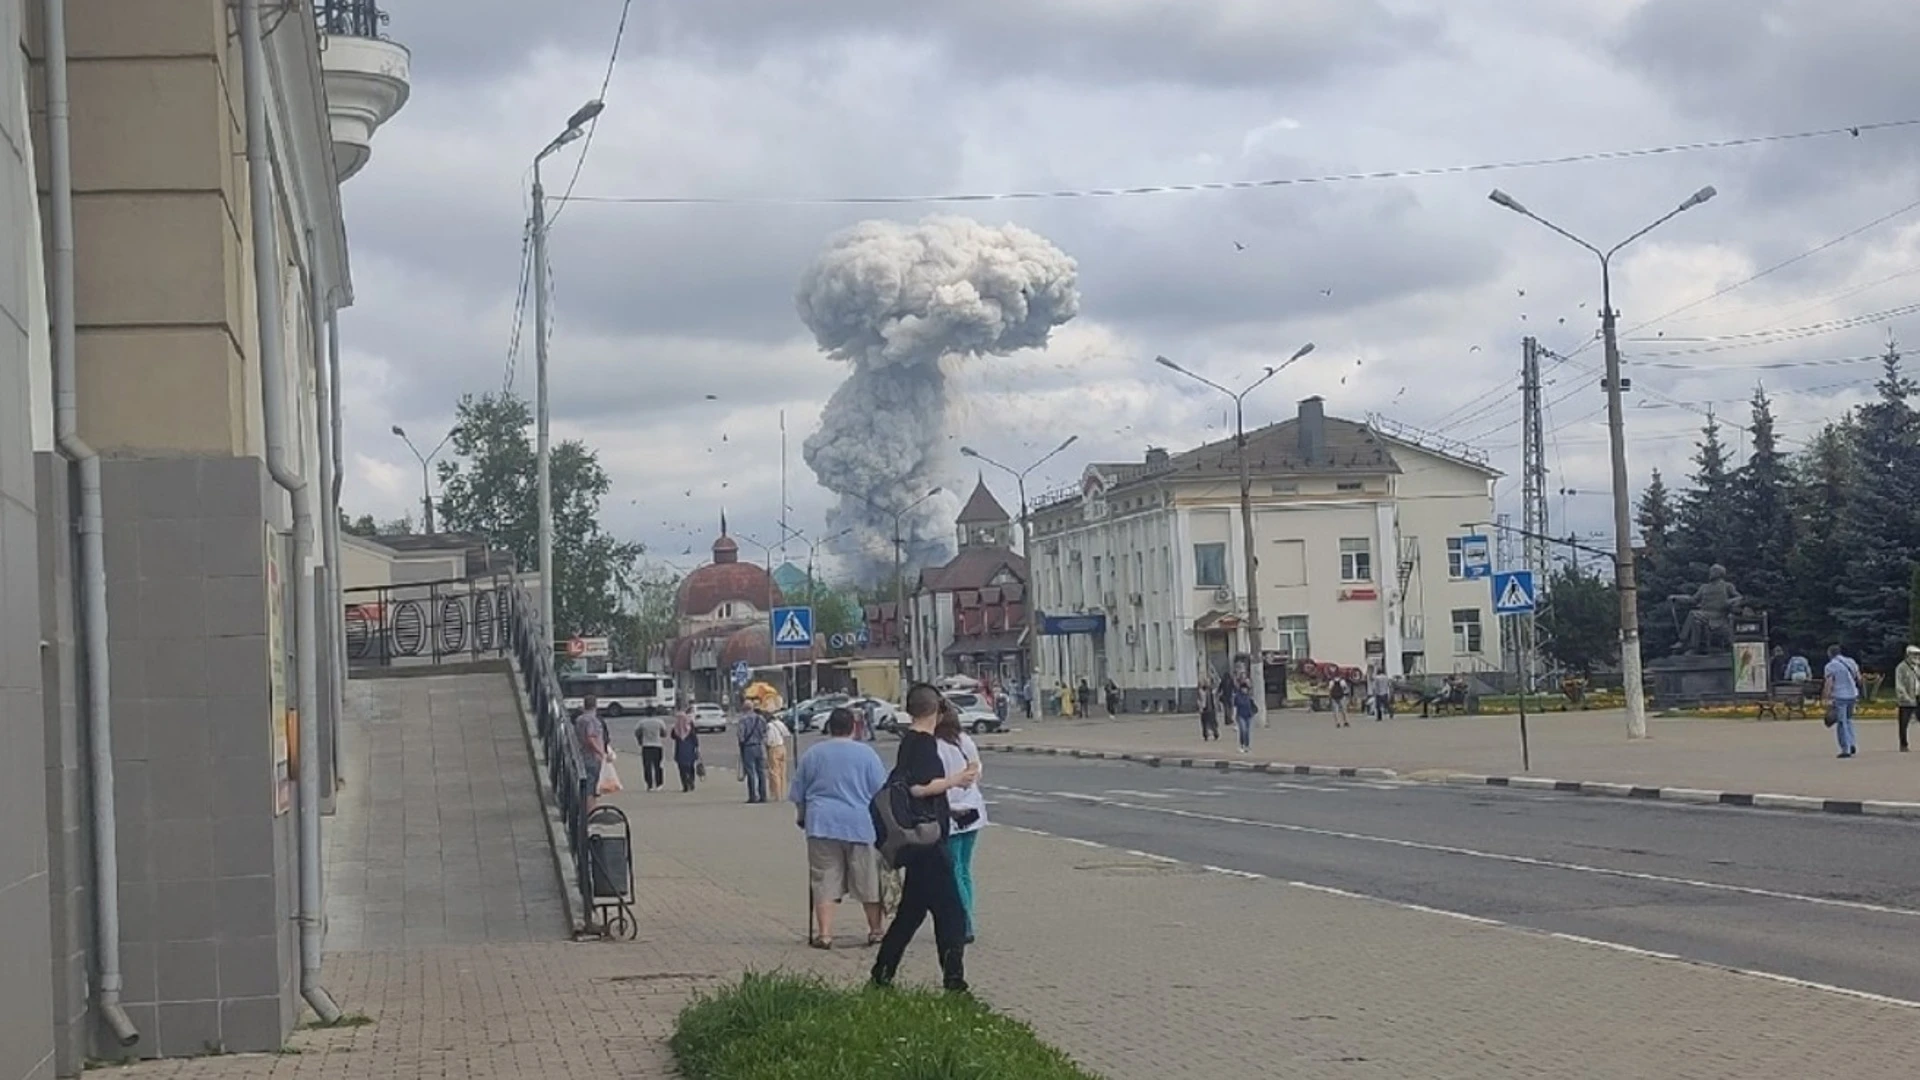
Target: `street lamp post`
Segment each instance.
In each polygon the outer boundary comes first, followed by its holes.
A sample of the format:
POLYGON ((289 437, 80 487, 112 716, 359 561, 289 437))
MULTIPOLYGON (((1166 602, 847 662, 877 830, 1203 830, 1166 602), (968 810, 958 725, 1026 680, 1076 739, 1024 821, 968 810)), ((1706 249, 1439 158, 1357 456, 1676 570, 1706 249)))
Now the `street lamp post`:
POLYGON ((1240 484, 1240 507, 1242 520, 1244 576, 1246 580, 1250 660, 1249 679, 1257 684, 1251 688, 1261 726, 1266 728, 1270 723, 1266 708, 1266 699, 1262 617, 1260 613, 1254 526, 1251 514, 1251 484, 1244 427, 1244 399, 1254 390, 1289 366, 1312 352, 1316 346, 1308 341, 1284 362, 1266 368, 1265 374, 1237 393, 1181 366, 1165 356, 1156 356, 1156 363, 1223 393, 1234 402, 1236 454, 1240 484))
POLYGON ((970 447, 961 447, 961 454, 1001 470, 1015 479, 1021 510, 1020 518, 1022 553, 1027 562, 1024 604, 1028 638, 1028 691, 1035 719, 1044 719, 1044 699, 1037 682, 1042 656, 1042 642, 1036 598, 1037 568, 1033 551, 1029 505, 1025 488, 1025 479, 1042 465, 1077 441, 1078 436, 1074 435, 1024 469, 1016 470, 987 457, 970 447))
POLYGON ((422 472, 422 498, 424 535, 435 535, 435 527, 430 478, 430 464, 454 434, 454 430, 450 430, 429 454, 422 455, 418 448, 413 444, 402 426, 396 424, 391 427, 391 432, 403 440, 419 461, 422 472))
POLYGON ((1611 303, 1610 264, 1614 254, 1674 217, 1705 202, 1717 195, 1715 187, 1706 186, 1648 225, 1604 251, 1580 237, 1527 209, 1511 196, 1496 188, 1488 197, 1498 205, 1529 218, 1596 255, 1601 267, 1603 302, 1601 312, 1611 460, 1615 542, 1616 588, 1620 604, 1620 633, 1622 674, 1629 738, 1638 740, 1647 736, 1637 595, 1637 576, 1631 537, 1631 518, 1624 427, 1622 372, 1617 340, 1616 314, 1611 303))
MULTIPOLYGON (((809 540, 804 533, 783 523, 781 527, 787 535, 799 540, 807 549, 807 604, 813 613, 814 625, 818 626, 817 593, 815 574, 816 556, 820 547, 847 536, 854 530, 850 527, 818 540, 809 540)), ((818 665, 817 661, 818 645, 816 640, 809 654, 809 697, 817 697, 819 693, 817 681, 818 665)))
POLYGON ((535 308, 536 357, 536 444, 538 499, 538 540, 541 581, 541 620, 547 648, 551 650, 555 637, 553 598, 558 584, 552 556, 553 540, 548 379, 547 217, 540 168, 542 161, 584 134, 584 127, 601 113, 605 105, 597 99, 587 102, 568 119, 565 129, 538 153, 532 163, 532 215, 533 281, 535 308))
POLYGON ((903 696, 908 686, 910 675, 907 644, 903 557, 904 543, 902 524, 905 515, 942 491, 942 487, 936 486, 898 511, 889 510, 870 499, 862 499, 872 509, 893 519, 894 570, 896 602, 896 646, 898 655, 897 668, 901 692, 903 696))

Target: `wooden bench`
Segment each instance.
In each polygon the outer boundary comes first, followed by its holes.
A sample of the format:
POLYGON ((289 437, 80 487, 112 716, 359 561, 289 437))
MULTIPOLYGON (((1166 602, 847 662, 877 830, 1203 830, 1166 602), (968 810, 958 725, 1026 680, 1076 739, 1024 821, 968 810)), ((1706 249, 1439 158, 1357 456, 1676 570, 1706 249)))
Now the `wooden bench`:
POLYGON ((1757 703, 1756 719, 1806 719, 1809 715, 1809 690, 1814 684, 1810 681, 1774 683, 1769 694, 1757 703))

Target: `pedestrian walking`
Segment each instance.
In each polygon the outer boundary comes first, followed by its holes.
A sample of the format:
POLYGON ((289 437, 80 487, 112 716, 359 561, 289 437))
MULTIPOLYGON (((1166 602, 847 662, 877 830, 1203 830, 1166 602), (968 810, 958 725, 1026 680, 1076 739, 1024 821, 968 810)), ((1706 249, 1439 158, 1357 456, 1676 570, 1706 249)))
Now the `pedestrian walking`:
POLYGON ((1372 706, 1376 721, 1392 718, 1394 714, 1393 696, 1394 692, 1393 681, 1384 668, 1380 667, 1375 670, 1371 678, 1370 687, 1372 706))
POLYGON ((1829 726, 1833 727, 1840 750, 1838 757, 1844 759, 1857 755, 1854 725, 1854 711, 1861 691, 1862 677, 1857 664, 1843 653, 1842 647, 1838 644, 1829 647, 1823 687, 1829 726))
POLYGON ((671 733, 674 757, 683 793, 695 790, 697 777, 701 771, 698 733, 694 729, 691 713, 683 703, 681 710, 677 713, 671 733))
POLYGON ((610 734, 606 722, 598 713, 596 695, 588 693, 583 696, 581 711, 572 720, 573 733, 579 752, 581 771, 579 782, 584 811, 590 813, 597 804, 603 771, 612 759, 610 734))
POLYGON ((1351 686, 1343 674, 1335 673, 1328 686, 1328 694, 1337 727, 1350 727, 1348 708, 1351 686))
POLYGON ((766 737, 768 793, 774 800, 783 800, 787 797, 789 773, 788 768, 790 757, 789 747, 796 741, 787 725, 776 715, 768 715, 766 737))
POLYGON ((1218 741, 1220 737, 1219 724, 1219 705, 1215 690, 1210 679, 1203 675, 1199 682, 1198 695, 1202 741, 1218 741))
POLYGON ((1083 676, 1078 682, 1075 694, 1075 700, 1083 716, 1090 718, 1094 715, 1095 699, 1094 692, 1088 680, 1083 676))
POLYGON ((1106 709, 1110 718, 1116 717, 1121 713, 1122 699, 1122 690, 1113 679, 1109 677, 1104 685, 1106 709))
POLYGON ((767 718, 756 708, 750 707, 740 718, 737 729, 742 778, 746 782, 748 803, 763 803, 767 801, 767 718))
POLYGON ((1249 753, 1252 725, 1257 709, 1250 690, 1244 681, 1236 680, 1232 685, 1232 708, 1237 728, 1238 738, 1238 752, 1244 754, 1249 753))
MULTIPOLYGON (((952 823, 949 793, 972 785, 978 774, 978 764, 971 764, 956 776, 948 777, 934 732, 942 711, 953 710, 936 687, 922 683, 911 687, 905 701, 911 724, 902 734, 896 764, 889 780, 906 784, 908 796, 920 802, 927 819, 940 822, 940 839, 929 845, 902 850, 899 858, 905 874, 895 915, 885 933, 870 977, 875 985, 885 987, 892 984, 906 949, 925 920, 931 914, 945 990, 967 992, 964 967, 966 920, 948 842, 952 823)), ((872 830, 876 843, 884 837, 877 812, 872 830)))
POLYGON ((843 707, 832 709, 824 726, 825 737, 798 758, 790 798, 797 808, 797 823, 805 833, 810 887, 815 921, 809 944, 816 949, 833 948, 833 919, 838 902, 849 896, 862 905, 868 926, 867 945, 878 945, 883 935, 880 864, 873 842, 870 803, 886 782, 887 772, 876 751, 855 737, 856 716, 853 710, 843 707))
POLYGON ((668 731, 667 725, 661 718, 654 716, 643 716, 636 727, 635 736, 640 747, 646 791, 651 792, 664 786, 665 780, 663 763, 668 731))
POLYGON ((949 792, 949 804, 953 817, 949 839, 957 886, 966 918, 965 944, 971 945, 975 942, 976 926, 972 866, 980 830, 987 824, 986 804, 979 780, 983 769, 978 748, 962 727, 958 713, 943 711, 934 731, 940 742, 938 747, 949 778, 957 778, 971 767, 975 779, 971 785, 949 792))
POLYGON ((1910 644, 1906 649, 1902 662, 1896 667, 1895 684, 1898 712, 1898 743, 1900 752, 1909 752, 1909 725, 1920 712, 1920 645, 1910 644))

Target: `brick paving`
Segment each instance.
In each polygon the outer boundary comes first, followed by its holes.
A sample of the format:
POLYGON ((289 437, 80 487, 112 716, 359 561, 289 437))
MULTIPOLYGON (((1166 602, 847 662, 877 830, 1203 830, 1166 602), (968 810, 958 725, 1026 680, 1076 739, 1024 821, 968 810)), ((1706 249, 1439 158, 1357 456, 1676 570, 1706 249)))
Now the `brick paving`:
MULTIPOLYGON (((984 837, 979 858, 981 941, 969 958, 978 992, 1112 1080, 1257 1077, 1320 1078, 1657 1077, 1692 1080, 1762 1076, 1909 1077, 1920 1048, 1916 1010, 1796 986, 1196 868, 995 826, 984 837)), ((750 968, 819 971, 850 983, 862 977, 872 953, 851 947, 824 954, 806 949, 804 858, 788 807, 744 805, 731 775, 719 770, 700 792, 621 795, 635 822, 639 933, 635 942, 424 945, 333 952, 326 981, 348 1010, 371 1018, 366 1026, 298 1033, 287 1054, 149 1063, 124 1070, 131 1077, 226 1078, 653 1078, 673 1075, 662 1041, 687 996, 750 968)), ((903 979, 931 982, 936 973, 928 941, 910 951, 903 979)))
MULTIPOLYGON (((1893 721, 1858 721, 1859 757, 1841 762, 1829 731, 1817 720, 1774 721, 1650 718, 1648 740, 1629 742, 1620 710, 1530 715, 1531 772, 1556 779, 1798 795, 1844 800, 1920 801, 1920 753, 1899 754, 1893 721)), ((1252 760, 1301 764, 1392 768, 1407 776, 1451 771, 1497 775, 1521 775, 1517 716, 1407 718, 1376 722, 1357 714, 1350 729, 1334 729, 1330 714, 1286 709, 1273 714, 1273 727, 1253 731, 1252 760)), ((1011 744, 1187 756, 1235 757, 1232 725, 1223 727, 1224 741, 1201 743, 1197 717, 1122 717, 1118 719, 1027 721, 1009 734, 983 737, 982 744, 1011 744)))

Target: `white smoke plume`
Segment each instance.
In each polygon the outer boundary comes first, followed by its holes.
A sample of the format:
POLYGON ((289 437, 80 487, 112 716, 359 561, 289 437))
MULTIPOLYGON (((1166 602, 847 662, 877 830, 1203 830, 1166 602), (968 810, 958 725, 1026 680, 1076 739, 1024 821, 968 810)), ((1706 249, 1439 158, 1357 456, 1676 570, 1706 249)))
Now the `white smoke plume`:
MULTIPOLYGON (((824 408, 820 429, 804 444, 804 457, 821 484, 841 497, 829 514, 829 529, 853 528, 851 566, 861 582, 874 583, 892 574, 894 516, 942 482, 942 467, 949 462, 947 364, 1045 346, 1052 330, 1078 314, 1077 263, 1040 235, 1015 225, 990 226, 960 217, 934 216, 912 225, 886 221, 866 221, 836 236, 801 280, 796 301, 800 315, 824 351, 854 368, 824 408)), ((901 520, 905 565, 914 568, 943 560, 950 550, 959 493, 945 493, 923 503, 901 520)))

